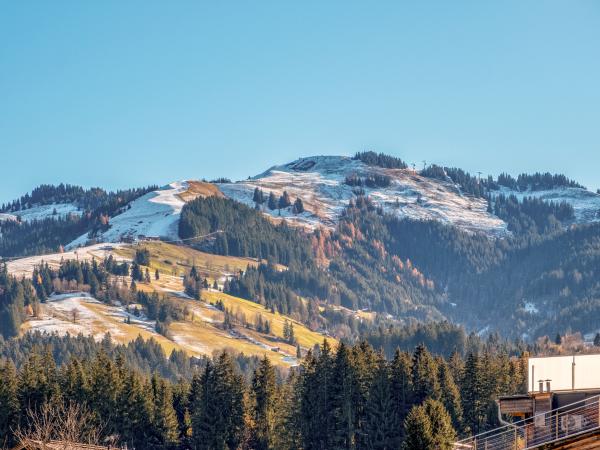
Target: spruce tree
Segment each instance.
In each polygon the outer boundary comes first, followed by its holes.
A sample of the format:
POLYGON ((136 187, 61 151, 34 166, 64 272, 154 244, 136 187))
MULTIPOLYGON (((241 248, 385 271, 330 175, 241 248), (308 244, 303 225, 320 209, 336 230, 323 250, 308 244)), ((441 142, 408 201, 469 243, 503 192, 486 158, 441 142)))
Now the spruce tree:
POLYGON ((431 421, 425 409, 422 405, 415 405, 408 414, 404 423, 404 430, 405 438, 402 449, 407 450, 437 450, 434 446, 434 438, 432 432, 432 426, 431 421))
POLYGON ((278 205, 277 199, 276 198, 273 192, 271 192, 269 196, 267 205, 270 210, 274 210, 277 209, 278 205))
POLYGON ((396 350, 390 369, 391 381, 390 381, 392 409, 390 414, 393 423, 390 441, 393 448, 400 448, 404 432, 404 422, 412 404, 412 392, 411 357, 407 352, 403 352, 396 350))
POLYGON ((452 450, 454 441, 456 440, 456 433, 452 425, 452 421, 448 413, 441 402, 433 399, 428 399, 424 402, 423 406, 431 424, 432 446, 431 448, 437 450, 452 450))
POLYGON ((294 213, 296 214, 300 214, 304 212, 304 206, 302 201, 300 197, 298 197, 294 203, 294 213))
POLYGON ((267 356, 265 355, 254 372, 251 391, 252 405, 251 411, 252 421, 252 428, 251 447, 257 450, 265 450, 274 449, 275 421, 275 417, 277 413, 275 409, 276 386, 275 373, 273 366, 267 356))
POLYGON ((477 434, 482 430, 485 423, 487 408, 484 398, 485 393, 485 389, 483 376, 479 357, 473 353, 469 353, 466 360, 462 383, 462 387, 461 394, 464 423, 468 428, 472 434, 477 434))
POLYGON ((150 438, 152 430, 152 398, 148 394, 152 389, 146 386, 136 374, 130 371, 125 377, 120 395, 119 394, 118 411, 121 435, 121 442, 126 443, 128 447, 135 448, 142 448, 150 438))
POLYGON ((192 406, 192 441, 194 449, 235 449, 241 443, 244 420, 243 395, 243 383, 239 376, 235 374, 231 357, 224 351, 214 363, 208 361, 200 381, 201 389, 197 399, 192 406))
POLYGON ((15 444, 13 430, 17 430, 20 410, 19 402, 17 394, 18 387, 16 370, 12 362, 6 361, 0 367, 0 448, 10 448, 15 444))
POLYGON ((396 444, 394 440, 395 428, 394 416, 392 412, 394 406, 392 403, 390 372, 388 365, 383 357, 379 360, 369 392, 363 429, 361 433, 361 441, 365 443, 365 448, 375 450, 389 450, 394 449, 396 444))
POLYGON ((151 378, 152 401, 152 435, 148 443, 148 448, 165 449, 174 449, 177 447, 179 434, 177 418, 173 406, 173 401, 171 388, 166 383, 164 379, 160 379, 155 373, 151 378))
POLYGON ((413 388, 414 402, 418 404, 422 403, 425 399, 429 398, 440 399, 440 388, 437 376, 437 369, 436 362, 424 345, 420 344, 416 348, 413 354, 412 365, 412 384, 413 388))
POLYGON ((457 386, 447 363, 442 359, 438 362, 439 372, 439 378, 441 394, 441 399, 442 403, 452 420, 452 425, 455 430, 461 430, 463 418, 462 415, 462 407, 461 403, 460 392, 457 386))

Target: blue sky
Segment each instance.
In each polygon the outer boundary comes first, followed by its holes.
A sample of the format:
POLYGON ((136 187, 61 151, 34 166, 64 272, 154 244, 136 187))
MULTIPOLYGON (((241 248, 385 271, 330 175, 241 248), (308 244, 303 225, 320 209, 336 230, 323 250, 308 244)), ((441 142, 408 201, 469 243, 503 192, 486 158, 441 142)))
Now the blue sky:
POLYGON ((228 176, 237 180, 260 172, 271 165, 314 154, 352 154, 365 148, 397 155, 409 162, 434 162, 486 173, 537 171, 562 172, 596 190, 600 185, 600 3, 593 1, 414 2, 288 1, 224 2, 146 1, 58 2, 1 2, 0 10, 0 201, 11 199, 41 183, 68 183, 116 188, 194 178, 228 176))

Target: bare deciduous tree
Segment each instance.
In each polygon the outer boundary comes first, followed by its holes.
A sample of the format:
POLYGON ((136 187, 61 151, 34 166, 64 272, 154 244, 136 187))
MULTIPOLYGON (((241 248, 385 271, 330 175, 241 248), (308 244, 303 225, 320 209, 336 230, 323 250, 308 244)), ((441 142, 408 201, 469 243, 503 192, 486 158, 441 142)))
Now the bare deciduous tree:
POLYGON ((52 443, 51 449, 70 450, 75 447, 73 444, 99 445, 103 427, 97 424, 92 413, 85 407, 75 403, 64 404, 60 402, 57 403, 46 403, 39 409, 28 408, 26 412, 27 420, 27 426, 16 430, 15 435, 22 449, 29 449, 50 448, 47 444, 52 443))

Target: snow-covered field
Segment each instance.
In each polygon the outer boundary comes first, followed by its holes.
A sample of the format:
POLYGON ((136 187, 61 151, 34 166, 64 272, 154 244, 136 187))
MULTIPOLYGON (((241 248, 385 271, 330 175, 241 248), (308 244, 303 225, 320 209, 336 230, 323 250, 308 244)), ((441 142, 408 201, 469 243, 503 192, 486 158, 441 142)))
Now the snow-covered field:
MULTIPOLYGON (((110 219, 110 228, 98 238, 105 242, 118 242, 125 238, 136 239, 140 236, 163 237, 172 240, 178 240, 178 223, 181 210, 185 202, 178 196, 188 190, 188 183, 183 182, 174 182, 162 188, 144 195, 130 203, 130 208, 124 212, 110 219)), ((88 238, 86 233, 69 244, 66 248, 71 249, 85 244, 88 238)))
POLYGON ((127 244, 106 244, 102 243, 80 248, 62 253, 58 253, 34 256, 16 259, 7 262, 7 268, 10 273, 18 277, 30 277, 35 266, 39 266, 42 262, 46 263, 52 268, 58 268, 62 260, 76 259, 83 260, 91 260, 95 258, 101 260, 111 254, 117 260, 126 260, 112 251, 127 244))
POLYGON ((264 212, 276 218, 281 217, 295 224, 309 227, 322 226, 330 227, 334 226, 344 208, 354 196, 353 188, 344 182, 347 176, 352 175, 363 177, 370 175, 385 175, 391 177, 391 185, 383 188, 363 188, 366 194, 389 213, 405 218, 437 220, 471 231, 481 231, 494 236, 503 236, 507 234, 506 223, 486 211, 487 206, 484 199, 463 195, 454 184, 422 177, 410 169, 387 169, 369 166, 359 161, 348 157, 334 156, 318 156, 299 159, 286 165, 276 166, 251 179, 235 183, 219 184, 220 189, 226 196, 254 207, 253 192, 256 187, 261 188, 267 196, 271 191, 278 197, 286 190, 293 201, 298 197, 302 198, 306 211, 303 215, 292 215, 291 208, 271 211, 263 207, 264 212))
POLYGON ((509 189, 501 186, 501 190, 493 191, 492 196, 502 194, 506 196, 513 195, 520 200, 526 197, 533 197, 541 199, 545 201, 559 203, 563 201, 573 206, 576 223, 587 223, 600 221, 600 194, 580 188, 568 187, 564 187, 547 190, 533 191, 529 190, 525 191, 518 191, 509 189))
POLYGON ((43 307, 43 313, 41 317, 32 319, 27 322, 27 330, 61 334, 83 334, 87 336, 92 336, 97 340, 102 339, 107 332, 114 338, 118 340, 126 335, 122 326, 126 318, 129 317, 132 325, 149 332, 154 333, 154 322, 135 317, 120 306, 106 306, 88 294, 83 292, 78 292, 51 296, 43 307))
POLYGON ((70 214, 82 215, 82 213, 75 204, 68 203, 61 203, 57 204, 42 205, 14 212, 13 214, 19 217, 22 221, 26 222, 51 218, 65 217, 70 214))

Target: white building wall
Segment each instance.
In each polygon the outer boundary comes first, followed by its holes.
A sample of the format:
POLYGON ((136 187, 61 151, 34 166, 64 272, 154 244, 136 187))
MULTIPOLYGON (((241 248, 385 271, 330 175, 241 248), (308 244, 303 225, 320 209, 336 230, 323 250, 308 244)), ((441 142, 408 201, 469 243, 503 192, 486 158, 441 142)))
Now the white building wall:
MULTIPOLYGON (((578 355, 574 356, 538 357, 529 358, 528 365, 528 388, 529 392, 536 392, 540 390, 537 381, 551 379, 551 391, 570 390, 600 389, 600 355, 578 355)), ((546 389, 546 383, 544 382, 544 392, 546 389)))

